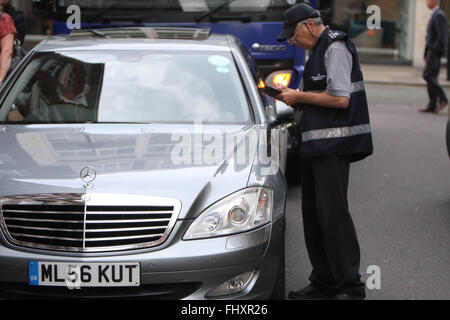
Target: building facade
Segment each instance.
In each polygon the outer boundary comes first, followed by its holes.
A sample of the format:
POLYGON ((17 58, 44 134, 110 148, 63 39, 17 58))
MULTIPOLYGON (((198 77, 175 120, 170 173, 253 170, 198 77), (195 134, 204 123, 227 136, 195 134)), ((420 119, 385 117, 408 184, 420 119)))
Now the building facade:
MULTIPOLYGON (((426 6, 426 0, 321 0, 321 5, 330 9, 326 17, 327 22, 334 28, 346 31, 355 42, 363 62, 389 62, 409 64, 419 67, 424 65, 423 57, 425 46, 426 29, 431 12, 426 6), (374 5, 380 8, 380 29, 369 30, 367 26, 367 20, 377 12, 367 10, 374 5)), ((441 6, 450 17, 450 0, 441 0, 441 6)))

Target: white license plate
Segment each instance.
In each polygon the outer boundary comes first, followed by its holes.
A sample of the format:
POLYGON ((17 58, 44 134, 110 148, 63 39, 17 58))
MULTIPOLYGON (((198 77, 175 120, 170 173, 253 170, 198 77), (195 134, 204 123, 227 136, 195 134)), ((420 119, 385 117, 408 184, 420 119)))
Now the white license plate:
POLYGON ((136 262, 128 263, 74 263, 52 262, 47 262, 29 261, 29 284, 37 286, 65 286, 71 289, 83 287, 135 287, 140 285, 140 264, 136 262))

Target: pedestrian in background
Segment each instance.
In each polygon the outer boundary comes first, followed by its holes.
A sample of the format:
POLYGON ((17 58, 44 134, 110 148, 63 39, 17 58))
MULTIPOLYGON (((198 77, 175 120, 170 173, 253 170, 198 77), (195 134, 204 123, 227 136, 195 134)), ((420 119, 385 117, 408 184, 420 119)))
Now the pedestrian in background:
POLYGON ((4 12, 5 13, 9 14, 12 18, 14 22, 17 32, 16 39, 20 41, 20 45, 24 44, 25 37, 27 30, 27 19, 24 13, 11 5, 10 0, 0 0, 0 4, 4 5, 3 6, 4 12))
POLYGON ((448 104, 448 99, 446 94, 439 82, 439 76, 442 56, 447 56, 448 46, 448 24, 446 16, 444 12, 439 5, 441 0, 427 0, 427 6, 432 12, 427 30, 425 55, 426 65, 423 74, 423 78, 426 79, 429 98, 429 102, 428 106, 422 109, 419 109, 420 112, 425 112, 438 113, 444 109, 448 104))
POLYGON ((13 53, 14 43, 15 36, 17 35, 17 31, 12 18, 9 14, 3 12, 4 8, 2 4, 0 4, 0 51, 0 86, 2 86, 5 78, 9 70, 13 53))
POLYGON ((311 283, 302 290, 290 292, 288 297, 292 299, 325 299, 330 298, 342 300, 365 299, 365 285, 360 279, 360 249, 355 228, 349 211, 347 195, 349 178, 350 163, 361 160, 373 153, 373 148, 367 101, 363 78, 356 49, 346 33, 334 31, 324 26, 319 12, 308 5, 298 4, 285 12, 285 22, 278 41, 289 39, 289 43, 312 52, 305 68, 300 91, 286 88, 276 98, 291 106, 303 104, 303 114, 301 119, 302 135, 302 207, 305 242, 313 269, 310 278, 311 283))

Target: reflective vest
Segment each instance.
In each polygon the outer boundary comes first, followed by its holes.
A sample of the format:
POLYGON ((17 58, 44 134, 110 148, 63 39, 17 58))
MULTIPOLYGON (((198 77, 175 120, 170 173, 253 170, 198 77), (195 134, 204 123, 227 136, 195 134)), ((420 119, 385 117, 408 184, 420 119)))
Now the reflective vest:
POLYGON ((334 31, 325 31, 325 35, 320 37, 306 65, 303 77, 304 91, 325 92, 327 88, 327 72, 325 67, 324 56, 327 49, 334 41, 344 40, 353 58, 353 65, 351 77, 353 91, 350 98, 349 108, 345 109, 333 108, 310 105, 304 105, 302 120, 302 145, 301 152, 303 157, 311 157, 329 155, 349 155, 352 162, 362 160, 373 153, 373 147, 368 107, 363 76, 355 46, 345 33, 334 31))

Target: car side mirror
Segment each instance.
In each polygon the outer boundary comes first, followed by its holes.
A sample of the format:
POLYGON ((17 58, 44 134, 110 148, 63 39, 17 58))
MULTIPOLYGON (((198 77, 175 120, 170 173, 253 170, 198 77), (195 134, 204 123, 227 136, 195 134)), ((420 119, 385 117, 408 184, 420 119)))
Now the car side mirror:
POLYGON ((269 130, 271 130, 278 126, 283 124, 287 124, 293 122, 295 117, 294 108, 291 107, 279 101, 277 101, 275 105, 275 109, 273 113, 268 116, 268 124, 269 130))

